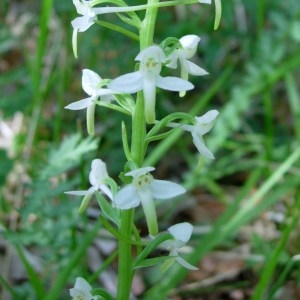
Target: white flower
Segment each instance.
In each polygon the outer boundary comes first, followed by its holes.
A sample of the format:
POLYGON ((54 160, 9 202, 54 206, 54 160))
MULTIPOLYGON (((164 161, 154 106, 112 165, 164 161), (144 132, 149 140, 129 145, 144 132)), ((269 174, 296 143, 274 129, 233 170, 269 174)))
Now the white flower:
POLYGON ((90 7, 90 1, 82 0, 73 0, 73 4, 75 5, 78 15, 79 14, 83 16, 75 18, 71 23, 73 28, 72 44, 75 57, 77 57, 77 33, 79 32, 83 32, 85 31, 94 24, 94 22, 97 18, 96 13, 94 8, 90 7))
POLYGON ((163 247, 170 251, 169 255, 174 257, 176 261, 184 267, 191 270, 197 270, 198 268, 191 265, 178 254, 178 249, 179 249, 186 245, 186 244, 190 239, 193 230, 193 226, 189 223, 185 222, 184 223, 180 223, 172 226, 167 229, 174 238, 174 240, 169 240, 162 243, 162 247, 163 247))
POLYGON ((72 44, 75 57, 77 57, 77 36, 78 32, 84 32, 94 24, 97 19, 97 15, 102 14, 115 13, 146 9, 149 6, 145 5, 128 7, 92 7, 94 1, 84 0, 73 0, 73 4, 74 4, 78 14, 82 15, 81 17, 77 17, 71 22, 73 29, 72 44))
POLYGON ((93 25, 97 15, 95 9, 90 6, 91 2, 90 1, 82 0, 73 0, 73 4, 75 5, 77 13, 83 16, 79 17, 77 17, 71 22, 73 29, 82 32, 86 31, 89 27, 93 25))
MULTIPOLYGON (((102 96, 109 95, 113 95, 115 92, 109 89, 101 87, 102 83, 102 78, 96 73, 91 70, 85 68, 82 72, 82 87, 83 89, 90 97, 74 102, 70 104, 65 107, 66 109, 75 110, 79 110, 87 108, 92 105, 93 105, 95 100, 102 96)), ((113 96, 111 96, 109 100, 113 100, 113 96)), ((103 100, 107 102, 107 99, 103 100)))
POLYGON ((160 200, 169 199, 178 196, 184 193, 185 189, 181 185, 171 182, 163 180, 159 180, 153 179, 152 175, 148 173, 155 169, 152 167, 145 167, 138 169, 134 170, 125 174, 127 176, 132 176, 133 180, 131 184, 127 185, 120 190, 115 196, 113 200, 116 207, 122 209, 128 209, 133 208, 137 206, 142 203, 143 208, 149 230, 150 235, 154 236, 158 233, 158 229, 156 213, 155 208, 154 199, 162 199, 160 200))
POLYGON ((187 131, 191 132, 193 139, 193 141, 200 154, 209 159, 214 159, 214 155, 212 153, 206 146, 203 139, 203 135, 210 131, 212 128, 214 124, 215 120, 219 113, 217 110, 211 110, 204 114, 203 116, 199 117, 195 117, 196 124, 192 125, 182 125, 179 127, 187 131))
MULTIPOLYGON (((167 66, 171 68, 177 68, 178 59, 181 65, 181 79, 188 80, 188 74, 199 76, 207 75, 209 73, 194 63, 188 60, 195 55, 199 41, 200 41, 200 37, 193 35, 187 35, 182 37, 179 41, 182 47, 179 47, 171 53, 168 57, 169 60, 170 58, 170 62, 167 66)), ((184 96, 185 92, 181 92, 179 96, 184 96)))
POLYGON ((73 288, 69 289, 72 300, 95 300, 98 298, 93 296, 92 296, 91 292, 92 288, 90 285, 85 279, 81 277, 77 277, 76 280, 75 285, 73 288))
POLYGON ((102 88, 103 83, 102 82, 102 78, 96 73, 88 69, 84 69, 82 72, 82 88, 90 97, 74 102, 70 104, 65 107, 66 109, 75 110, 79 110, 87 108, 87 127, 89 134, 93 135, 94 131, 94 118, 95 102, 99 97, 103 101, 110 101, 114 100, 114 96, 113 96, 116 92, 106 88, 102 88))
POLYGON ((124 175, 128 176, 132 176, 133 180, 131 184, 125 186, 118 192, 113 200, 115 206, 121 209, 128 209, 133 208, 137 206, 142 202, 144 206, 148 201, 152 201, 154 199, 169 199, 180 195, 184 193, 185 189, 180 185, 169 181, 153 179, 152 175, 148 173, 156 168, 150 167, 145 167, 143 168, 137 169, 129 172, 124 175))
POLYGON ((88 190, 74 191, 69 191, 64 193, 79 196, 88 196, 93 194, 97 191, 100 191, 111 199, 113 198, 112 193, 110 189, 105 182, 106 181, 104 180, 109 178, 107 171, 106 164, 100 159, 94 159, 92 162, 91 166, 91 170, 89 174, 89 179, 91 186, 88 190))
POLYGON ((139 71, 123 75, 111 81, 108 86, 109 88, 120 92, 129 93, 134 93, 143 90, 145 105, 145 111, 146 121, 149 123, 154 123, 155 117, 156 87, 171 91, 185 91, 193 89, 194 86, 189 82, 180 78, 174 77, 164 77, 160 76, 162 65, 166 58, 162 50, 159 46, 153 45, 141 51, 134 60, 140 61, 139 71))

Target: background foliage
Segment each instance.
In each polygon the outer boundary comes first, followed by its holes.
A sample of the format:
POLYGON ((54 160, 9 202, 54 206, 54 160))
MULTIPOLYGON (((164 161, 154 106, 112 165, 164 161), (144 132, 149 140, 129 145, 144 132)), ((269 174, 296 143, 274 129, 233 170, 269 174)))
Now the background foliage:
MULTIPOLYGON (((157 268, 140 274, 140 299, 157 299, 171 293, 183 299, 233 299, 233 291, 241 291, 245 299, 279 299, 284 293, 290 300, 299 298, 299 271, 297 261, 299 250, 299 173, 300 105, 299 91, 300 41, 300 8, 297 0, 273 0, 253 1, 223 1, 223 15, 219 31, 213 31, 213 7, 195 6, 162 9, 157 22, 156 43, 171 35, 178 37, 191 33, 201 36, 197 60, 210 73, 207 77, 190 79, 198 88, 179 101, 172 100, 172 94, 160 92, 158 104, 158 117, 174 111, 188 111, 195 115, 200 115, 212 108, 220 109, 220 118, 206 140, 217 157, 213 162, 200 161, 189 137, 177 132, 148 152, 147 163, 157 165, 157 177, 183 181, 189 192, 187 196, 159 209, 163 227, 187 217, 196 227, 190 259, 200 266, 199 272, 189 276, 185 286, 176 289, 186 275, 184 270, 174 269, 171 275, 160 277, 157 268), (225 257, 231 253, 243 259, 237 276, 205 286, 191 284, 225 273, 219 269, 213 274, 206 273, 201 261, 205 263, 208 254, 212 255, 218 250, 225 257), (150 283, 156 287, 145 293, 150 283), (152 278, 159 278, 159 284, 152 278)), ((111 78, 132 70, 132 62, 138 50, 138 44, 108 29, 95 26, 79 37, 79 60, 74 59, 71 47, 71 20, 77 15, 71 1, 5 1, 0 9, 0 184, 0 213, 1 291, 3 299, 44 299, 44 290, 51 290, 46 299, 65 299, 76 275, 92 276, 95 287, 111 269, 91 270, 89 262, 90 253, 87 241, 98 240, 99 234, 91 229, 97 216, 96 206, 92 205, 86 214, 79 215, 77 209, 81 199, 67 197, 63 192, 77 188, 86 188, 90 162, 94 157, 101 157, 107 163, 110 175, 117 178, 124 162, 120 137, 120 115, 105 108, 97 109, 97 138, 87 137, 84 114, 64 110, 64 106, 83 97, 81 86, 81 69, 88 68, 98 72, 102 77, 111 78), (13 269, 20 270, 21 266, 27 270, 19 276, 14 275, 13 269), (17 256, 22 263, 12 267, 12 262, 17 256)), ((103 20, 110 22, 120 22, 116 16, 104 15, 103 20)), ((101 228, 99 236, 106 238, 105 231, 101 228)), ((142 231, 144 220, 138 220, 142 231)), ((130 5, 140 1, 128 1, 130 5)), ((103 254, 104 259, 113 257, 103 254)))

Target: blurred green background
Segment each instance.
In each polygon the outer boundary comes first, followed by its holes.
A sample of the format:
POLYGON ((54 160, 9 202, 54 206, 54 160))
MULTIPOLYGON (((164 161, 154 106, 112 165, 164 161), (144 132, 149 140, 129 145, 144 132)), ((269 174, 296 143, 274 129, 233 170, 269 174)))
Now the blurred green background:
MULTIPOLYGON (((300 115, 300 49, 300 6, 297 0, 260 0, 254 1, 238 0, 224 1, 221 25, 217 31, 213 30, 214 6, 194 5, 161 9, 157 21, 155 42, 159 43, 168 36, 180 37, 187 34, 195 34, 201 36, 196 62, 209 72, 209 76, 189 78, 197 88, 180 100, 176 94, 159 91, 157 104, 158 118, 177 110, 199 115, 211 109, 219 109, 220 115, 214 129, 204 138, 217 158, 211 162, 201 162, 189 135, 174 134, 166 141, 151 146, 146 160, 148 164, 156 166, 157 177, 183 181, 189 192, 185 199, 180 199, 160 207, 160 226, 164 229, 176 221, 190 221, 195 225, 194 248, 199 249, 204 240, 207 246, 200 254, 192 254, 191 259, 197 262, 217 248, 228 254, 241 245, 248 245, 247 262, 241 269, 251 270, 252 280, 245 280, 249 296, 242 287, 244 299, 280 299, 281 292, 290 293, 288 299, 299 299, 299 274, 294 257, 299 251, 299 192, 300 174, 299 165, 300 115), (230 223, 250 197, 255 197, 255 207, 250 207, 246 217, 230 223), (213 228, 226 228, 217 234, 218 238, 212 236, 213 228), (261 231, 257 232, 253 229, 258 221, 263 223, 261 231), (265 229, 272 226, 272 238, 267 237, 265 229), (248 259, 252 255, 257 255, 262 259, 257 262, 248 259)), ((1 299, 42 299, 43 289, 57 288, 49 299, 65 299, 75 276, 91 275, 86 246, 74 254, 97 217, 97 207, 92 204, 86 215, 79 215, 77 209, 81 200, 67 197, 63 191, 88 188, 87 178, 92 158, 99 157, 107 163, 110 175, 116 179, 125 162, 120 136, 122 119, 130 127, 130 120, 115 112, 102 107, 96 110, 96 137, 87 137, 85 125, 85 113, 80 111, 66 111, 63 106, 85 97, 81 84, 81 71, 85 68, 91 69, 104 78, 112 78, 134 69, 132 63, 139 50, 138 43, 106 28, 94 25, 87 31, 78 35, 79 59, 74 58, 71 44, 72 28, 69 22, 77 16, 72 1, 1 0, 0 9, 0 209, 1 299), (19 278, 12 274, 11 264, 16 252, 26 270, 25 274, 19 278), (55 283, 65 266, 69 267, 60 286, 55 283), (29 252, 34 259, 28 263, 29 252)), ((178 292, 178 299, 222 299, 223 288, 215 285, 215 291, 199 290, 178 292)), ((174 288, 185 274, 177 270, 173 276, 149 295, 155 295, 174 288)), ((151 282, 151 272, 139 275, 144 282, 140 298, 151 282)), ((116 16, 102 15, 101 20, 123 25, 116 16)), ((137 223, 143 231, 144 221, 137 217, 137 223)), ((236 290, 236 286, 233 282, 228 291, 236 290)), ((129 6, 141 1, 128 1, 129 6)))

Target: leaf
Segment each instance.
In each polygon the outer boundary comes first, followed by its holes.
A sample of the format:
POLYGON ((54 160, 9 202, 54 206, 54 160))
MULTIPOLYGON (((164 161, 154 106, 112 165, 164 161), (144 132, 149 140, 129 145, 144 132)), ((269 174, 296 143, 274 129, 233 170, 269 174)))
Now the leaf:
POLYGON ((82 159, 82 156, 92 151, 97 149, 98 144, 98 140, 92 137, 88 137, 81 140, 80 134, 76 134, 66 138, 62 143, 58 149, 52 149, 49 154, 48 163, 47 167, 40 172, 40 178, 49 178, 56 175, 60 174, 79 164, 82 159))
POLYGON ((119 227, 120 223, 120 211, 116 208, 112 207, 112 206, 100 193, 96 192, 96 195, 98 203, 105 217, 110 220, 114 223, 119 227))

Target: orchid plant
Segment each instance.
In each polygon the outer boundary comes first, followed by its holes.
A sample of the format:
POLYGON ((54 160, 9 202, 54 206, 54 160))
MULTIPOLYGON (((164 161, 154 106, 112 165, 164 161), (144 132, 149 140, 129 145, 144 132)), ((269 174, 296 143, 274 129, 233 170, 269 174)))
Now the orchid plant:
MULTIPOLYGON (((75 56, 78 57, 77 44, 77 33, 86 31, 95 24, 113 29, 139 42, 140 51, 135 58, 136 64, 129 73, 113 79, 103 79, 92 70, 84 69, 82 73, 82 88, 89 97, 69 104, 65 108, 71 110, 86 109, 87 129, 89 135, 95 135, 95 109, 99 106, 105 106, 132 119, 131 138, 131 145, 128 141, 126 125, 122 123, 122 139, 124 151, 127 161, 123 170, 120 170, 120 181, 116 181, 108 175, 106 164, 100 159, 93 159, 89 176, 90 189, 65 192, 70 195, 83 197, 79 211, 83 212, 95 195, 102 213, 100 219, 105 227, 118 238, 118 279, 117 294, 112 296, 118 300, 129 300, 133 275, 137 268, 161 264, 165 273, 174 262, 189 270, 197 270, 196 266, 191 265, 180 253, 192 236, 193 226, 187 222, 176 224, 161 232, 156 213, 156 201, 165 200, 171 201, 176 197, 180 197, 187 191, 181 184, 165 180, 155 179, 151 172, 155 171, 154 166, 147 166, 144 162, 148 152, 147 148, 150 143, 164 138, 173 130, 183 130, 191 133, 193 141, 201 156, 207 159, 213 159, 214 155, 204 142, 203 136, 211 130, 219 112, 213 109, 198 117, 183 113, 172 113, 157 121, 156 112, 157 89, 178 92, 180 97, 184 97, 194 86, 189 80, 191 76, 202 76, 209 73, 192 61, 201 38, 193 33, 179 38, 170 37, 158 44, 153 43, 156 19, 159 8, 166 6, 211 4, 211 0, 172 0, 168 1, 148 0, 145 4, 130 6, 124 0, 112 0, 108 1, 98 0, 72 0, 79 16, 72 21, 73 33, 72 43, 75 56), (134 222, 134 212, 141 204, 149 232, 149 237, 142 240, 134 222), (114 13, 125 23, 137 29, 139 34, 119 26, 98 20, 98 15, 114 13), (169 255, 153 259, 148 256, 156 248, 163 248, 169 251, 169 255), (163 70, 167 72, 169 68, 179 69, 180 77, 162 75, 163 70), (136 11, 146 10, 142 20, 136 11), (132 247, 137 247, 133 258, 132 247), (104 2, 110 6, 103 6, 104 2)), ((103 299, 103 294, 108 295, 102 288, 93 289, 84 278, 78 277, 74 287, 70 289, 71 299, 103 299)), ((219 25, 221 13, 221 0, 215 0, 216 15, 215 20, 215 30, 219 25)))

